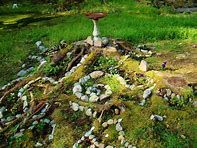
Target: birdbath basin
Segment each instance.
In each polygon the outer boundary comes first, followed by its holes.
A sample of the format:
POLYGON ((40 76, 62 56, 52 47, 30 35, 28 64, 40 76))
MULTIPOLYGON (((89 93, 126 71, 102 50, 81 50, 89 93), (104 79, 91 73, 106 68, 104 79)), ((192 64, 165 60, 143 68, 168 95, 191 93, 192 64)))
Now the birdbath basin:
POLYGON ((98 12, 94 13, 89 13, 85 14, 88 18, 92 20, 94 25, 93 36, 93 40, 94 42, 97 41, 102 39, 98 36, 100 35, 99 29, 97 24, 98 20, 106 16, 108 14, 101 12, 98 12))

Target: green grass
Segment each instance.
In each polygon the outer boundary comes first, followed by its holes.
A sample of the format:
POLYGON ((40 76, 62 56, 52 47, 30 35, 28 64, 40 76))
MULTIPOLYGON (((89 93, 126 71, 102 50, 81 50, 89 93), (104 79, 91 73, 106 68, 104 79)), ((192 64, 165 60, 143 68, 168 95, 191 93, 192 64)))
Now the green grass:
MULTIPOLYGON (((19 65, 22 65, 23 61, 27 58, 29 54, 36 53, 37 51, 34 44, 37 40, 42 40, 49 48, 56 44, 61 40, 64 39, 69 42, 84 39, 92 33, 92 22, 83 16, 84 12, 96 10, 109 12, 108 16, 100 21, 99 24, 102 36, 124 39, 135 43, 150 42, 154 42, 160 40, 180 40, 189 39, 193 41, 197 41, 197 21, 197 13, 192 13, 191 15, 183 14, 174 14, 167 10, 169 8, 161 9, 157 9, 145 4, 141 4, 131 1, 112 0, 109 4, 102 5, 97 1, 88 0, 90 1, 81 4, 78 10, 73 10, 75 15, 70 15, 42 21, 30 23, 24 27, 10 29, 0 29, 0 56, 1 60, 0 69, 1 69, 0 74, 1 77, 0 86, 4 84, 8 81, 14 78, 16 73, 19 69, 19 65)), ((27 13, 27 7, 15 13, 27 13)), ((14 10, 7 10, 3 17, 5 18, 9 11, 12 15, 14 10)), ((35 12, 39 7, 38 5, 33 11, 34 7, 30 8, 31 12, 35 12)), ((7 8, 0 7, 0 12, 7 8)), ((41 4, 40 9, 44 6, 41 4)))

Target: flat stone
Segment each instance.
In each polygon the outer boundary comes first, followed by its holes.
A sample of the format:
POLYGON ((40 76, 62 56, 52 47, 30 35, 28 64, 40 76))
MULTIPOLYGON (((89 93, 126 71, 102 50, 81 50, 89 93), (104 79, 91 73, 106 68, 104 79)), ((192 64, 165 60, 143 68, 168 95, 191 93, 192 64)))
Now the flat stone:
POLYGON ((86 40, 84 41, 87 43, 92 46, 93 46, 94 43, 93 40, 92 36, 88 36, 86 40))
POLYGON ((120 131, 124 130, 123 129, 120 123, 117 123, 116 126, 116 131, 120 132, 120 131))
POLYGON ((150 119, 152 120, 163 121, 165 119, 161 116, 157 115, 151 115, 150 119))
POLYGON ((92 115, 92 110, 91 109, 87 109, 85 113, 86 113, 86 115, 91 117, 92 115))
POLYGON ((75 94, 77 92, 82 92, 82 88, 81 85, 77 85, 73 87, 73 94, 75 94))
POLYGON ((78 111, 79 109, 79 104, 75 103, 72 103, 72 107, 71 107, 74 111, 78 111))
POLYGON ((148 65, 146 61, 142 60, 139 66, 139 69, 142 71, 146 72, 148 69, 148 65))
POLYGON ((109 95, 103 94, 101 94, 99 98, 100 98, 100 102, 101 101, 109 97, 109 95))
POLYGON ((82 101, 86 101, 87 102, 89 98, 88 97, 87 95, 83 95, 81 98, 82 101))
POLYGON ((90 140, 94 138, 96 136, 92 135, 89 135, 89 138, 90 140))
POLYGON ((97 39, 99 40, 94 41, 94 46, 97 47, 102 47, 103 44, 101 39, 97 39))
POLYGON ((26 70, 22 70, 18 72, 17 75, 19 77, 25 76, 27 73, 27 71, 26 70))
POLYGON ((193 104, 194 107, 197 108, 197 101, 194 101, 193 104))
POLYGON ((102 37, 102 42, 105 47, 109 42, 109 39, 106 37, 102 37))
POLYGON ((148 88, 150 89, 146 89, 143 94, 143 98, 146 99, 151 95, 152 91, 152 89, 148 88))
POLYGON ((105 95, 106 95, 110 96, 112 93, 112 91, 108 89, 105 91, 105 95))
POLYGON ((172 92, 170 89, 166 89, 166 93, 167 92, 166 94, 169 98, 171 96, 172 92))
POLYGON ((112 125, 114 123, 113 119, 110 119, 106 122, 110 125, 112 125))
POLYGON ((96 102, 100 99, 99 98, 96 94, 94 94, 90 96, 89 101, 92 102, 96 102))
POLYGON ((120 110, 119 109, 115 109, 115 113, 117 116, 120 112, 120 110))
POLYGON ((105 122, 101 125, 105 128, 109 125, 107 124, 109 123, 105 122))
POLYGON ((79 92, 76 92, 75 95, 78 96, 76 97, 80 99, 81 98, 83 94, 79 92))
POLYGON ((79 110, 82 111, 84 111, 85 106, 84 108, 84 106, 79 106, 79 110))
POLYGON ((102 71, 95 71, 89 74, 91 78, 95 79, 100 77, 104 75, 104 72, 102 71))

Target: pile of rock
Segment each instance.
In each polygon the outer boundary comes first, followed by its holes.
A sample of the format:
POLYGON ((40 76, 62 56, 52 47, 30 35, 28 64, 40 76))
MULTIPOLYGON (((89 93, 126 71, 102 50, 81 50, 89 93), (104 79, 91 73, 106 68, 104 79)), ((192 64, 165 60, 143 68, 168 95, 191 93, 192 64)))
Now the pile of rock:
POLYGON ((90 102, 94 102, 101 101, 109 97, 112 93, 112 91, 109 85, 99 84, 95 84, 92 86, 85 88, 83 88, 83 86, 88 80, 92 79, 96 79, 104 75, 104 72, 100 71, 95 71, 80 79, 79 82, 75 83, 73 89, 73 94, 74 94, 80 99, 83 101, 90 102), (105 90, 103 94, 102 95, 102 90, 105 90), (85 94, 83 93, 84 91, 85 93, 85 94))
POLYGON ((97 114, 97 112, 92 110, 93 109, 83 106, 79 105, 78 103, 72 102, 70 100, 69 104, 71 109, 76 112, 79 111, 85 112, 85 114, 86 116, 96 118, 97 114))
POLYGON ((99 145, 99 142, 96 140, 99 138, 95 138, 97 137, 93 134, 93 130, 95 129, 94 125, 92 128, 91 126, 91 129, 84 134, 81 138, 81 139, 76 142, 73 146, 73 148, 78 148, 81 143, 82 145, 82 143, 87 141, 91 143, 90 148, 96 148, 94 147, 103 148, 105 147, 104 144, 100 143, 99 145))
MULTIPOLYGON (((110 119, 107 121, 102 123, 102 127, 105 128, 106 128, 111 125, 115 125, 116 129, 116 130, 118 133, 119 134, 118 139, 121 143, 121 145, 122 145, 127 148, 133 148, 136 146, 133 146, 130 144, 129 143, 126 139, 125 137, 125 133, 122 126, 122 119, 110 119)), ((108 135, 105 135, 105 137, 108 137, 108 135)))

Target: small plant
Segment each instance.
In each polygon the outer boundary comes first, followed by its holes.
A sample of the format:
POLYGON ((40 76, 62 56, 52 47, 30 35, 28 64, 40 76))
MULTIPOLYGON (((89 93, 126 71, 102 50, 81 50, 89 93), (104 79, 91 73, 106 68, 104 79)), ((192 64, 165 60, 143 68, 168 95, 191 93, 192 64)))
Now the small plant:
POLYGON ((48 75, 46 76, 51 76, 57 74, 59 71, 60 73, 61 68, 59 66, 55 65, 53 65, 49 63, 49 64, 46 65, 43 70, 44 74, 48 75))
POLYGON ((102 70, 112 74, 117 74, 118 72, 117 68, 116 67, 118 64, 118 60, 117 62, 114 58, 108 57, 100 56, 97 60, 93 67, 90 67, 94 70, 102 70))

